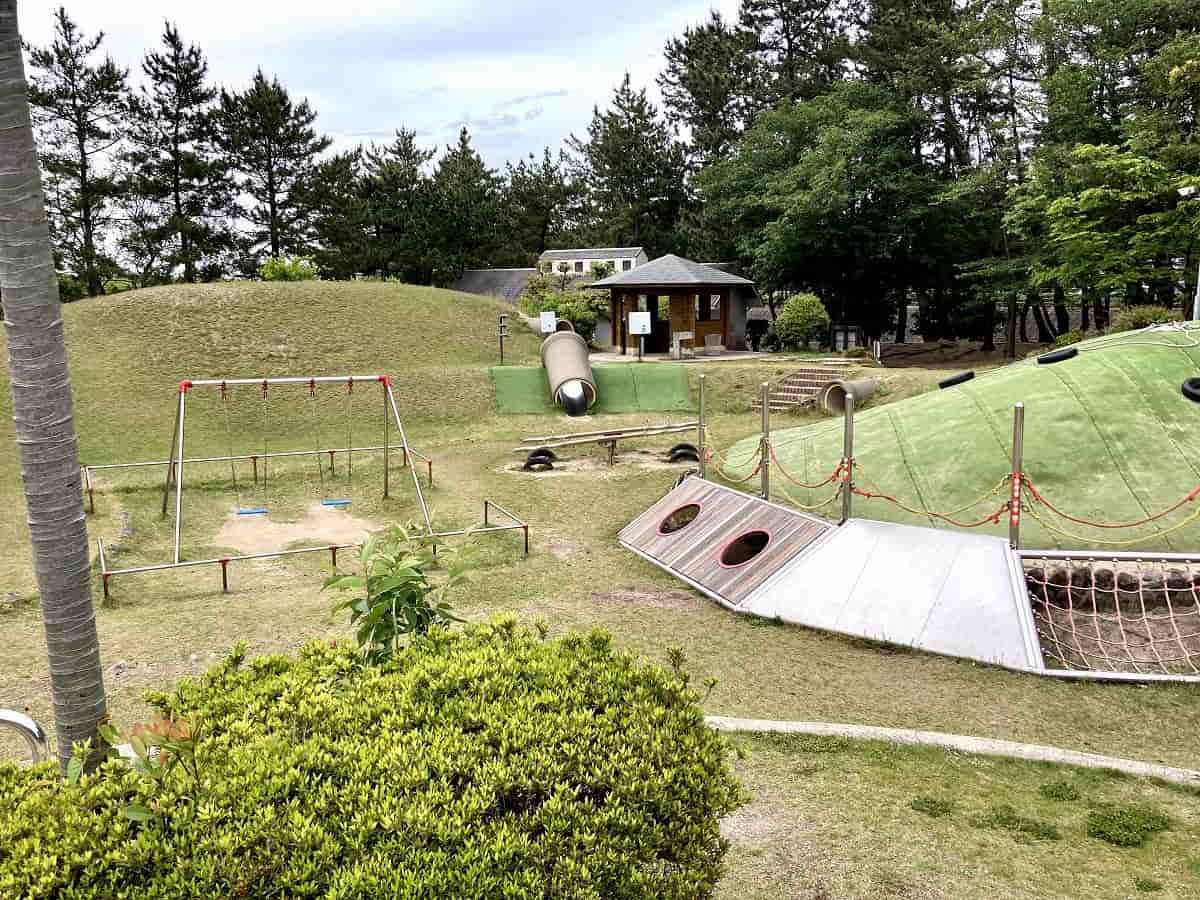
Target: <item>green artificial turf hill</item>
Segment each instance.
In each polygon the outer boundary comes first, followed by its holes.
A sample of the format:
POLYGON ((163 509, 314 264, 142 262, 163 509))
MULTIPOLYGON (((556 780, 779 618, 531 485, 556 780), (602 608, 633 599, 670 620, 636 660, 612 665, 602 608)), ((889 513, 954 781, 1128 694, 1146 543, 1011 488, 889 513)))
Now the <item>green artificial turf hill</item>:
MULTIPOLYGON (((1165 329, 1130 332, 1081 343, 1077 357, 1043 366, 1031 359, 994 371, 961 385, 861 411, 856 418, 855 455, 862 467, 857 480, 862 489, 885 492, 920 510, 952 512, 987 493, 1010 469, 1014 403, 1025 403, 1024 469, 1051 503, 1071 514, 1094 521, 1133 522, 1172 505, 1200 484, 1200 405, 1183 397, 1181 383, 1200 374, 1200 327, 1186 331, 1165 329)), ((1043 527, 1028 513, 1022 520, 1022 546, 1032 548, 1076 548, 1200 550, 1200 521, 1167 531, 1200 511, 1197 499, 1161 522, 1132 529, 1106 530, 1052 518, 1044 508, 1034 510, 1068 536, 1043 527), (1126 548, 1103 543, 1143 538, 1126 548)), ((831 472, 841 457, 843 424, 841 420, 776 431, 772 436, 780 463, 799 481, 815 483, 831 472)), ((855 498, 855 516, 951 528, 927 516, 910 514, 885 501, 855 498)), ((830 491, 795 488, 777 471, 771 485, 777 498, 815 506, 830 491)), ((993 496, 954 517, 962 521, 982 518, 1002 502, 1002 496, 993 496)), ((736 463, 753 452, 753 439, 737 444, 729 455, 736 463)), ((982 530, 995 534, 1007 533, 1007 518, 982 530)))
MULTIPOLYGON (((591 412, 598 413, 621 413, 693 410, 694 405, 685 366, 658 363, 648 364, 627 363, 592 366, 597 389, 597 401, 591 412)), ((507 414, 522 414, 535 413, 554 414, 559 412, 551 398, 545 370, 540 367, 503 366, 491 368, 490 372, 495 383, 498 411, 507 414)))

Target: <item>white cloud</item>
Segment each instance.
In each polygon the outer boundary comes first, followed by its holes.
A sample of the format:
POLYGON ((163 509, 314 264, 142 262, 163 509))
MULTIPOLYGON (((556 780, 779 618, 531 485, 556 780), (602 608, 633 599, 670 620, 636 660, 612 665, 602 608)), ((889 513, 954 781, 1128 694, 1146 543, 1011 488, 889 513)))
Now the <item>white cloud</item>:
MULTIPOLYGON (((662 45, 686 26, 704 19, 712 6, 732 18, 738 0, 610 0, 603 4, 563 4, 538 0, 511 0, 503 5, 485 0, 441 0, 437 3, 345 0, 332 4, 300 0, 67 0, 68 12, 89 33, 103 28, 109 53, 136 76, 142 53, 156 44, 165 18, 177 24, 185 40, 199 43, 208 55, 213 79, 234 89, 246 83, 258 67, 279 77, 295 97, 307 96, 319 113, 318 124, 343 147, 368 139, 384 140, 400 125, 417 130, 428 144, 453 142, 460 122, 467 124, 481 153, 493 167, 548 147, 557 148, 570 133, 582 134, 596 104, 603 106, 626 71, 657 98, 654 80, 662 66, 662 45)), ((29 42, 42 45, 51 39, 52 21, 50 7, 21 3, 21 30, 29 42)))

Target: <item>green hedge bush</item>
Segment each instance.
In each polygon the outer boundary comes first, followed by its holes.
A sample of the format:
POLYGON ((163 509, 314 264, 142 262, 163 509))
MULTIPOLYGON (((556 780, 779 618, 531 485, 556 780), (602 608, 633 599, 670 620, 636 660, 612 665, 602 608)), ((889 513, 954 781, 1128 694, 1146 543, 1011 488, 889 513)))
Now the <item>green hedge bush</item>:
POLYGON ((62 784, 50 764, 28 769, 0 764, 0 896, 29 898, 430 897, 698 898, 712 894, 726 849, 717 821, 743 800, 727 768, 728 743, 705 726, 696 696, 678 676, 615 651, 603 631, 543 642, 509 620, 454 633, 439 630, 403 649, 388 667, 368 666, 351 646, 307 645, 295 656, 266 656, 243 665, 239 651, 198 680, 148 699, 164 713, 204 722, 196 753, 200 781, 169 779, 162 788, 114 760, 73 784, 62 784), (133 803, 155 811, 144 823, 122 814, 133 803))
POLYGON ((820 341, 827 335, 830 327, 830 318, 821 300, 815 295, 808 293, 802 293, 790 297, 779 314, 775 323, 775 330, 783 347, 790 349, 808 346, 813 339, 820 341))
POLYGON ((1141 329, 1153 325, 1180 320, 1177 311, 1156 305, 1123 306, 1114 316, 1108 332, 1113 333, 1141 329))
POLYGON ((306 257, 268 257, 259 268, 259 275, 264 281, 275 282, 292 282, 316 280, 319 274, 316 264, 310 259, 306 257))

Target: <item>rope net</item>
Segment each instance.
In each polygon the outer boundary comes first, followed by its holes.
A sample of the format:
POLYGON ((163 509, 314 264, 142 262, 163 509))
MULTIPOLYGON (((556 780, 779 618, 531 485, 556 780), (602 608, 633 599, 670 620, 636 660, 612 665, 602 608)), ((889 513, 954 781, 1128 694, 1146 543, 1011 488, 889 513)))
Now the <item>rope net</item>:
POLYGON ((1046 665, 1066 669, 1147 674, 1200 675, 1200 561, 1158 562, 1148 559, 1026 558, 1025 577, 1046 665))

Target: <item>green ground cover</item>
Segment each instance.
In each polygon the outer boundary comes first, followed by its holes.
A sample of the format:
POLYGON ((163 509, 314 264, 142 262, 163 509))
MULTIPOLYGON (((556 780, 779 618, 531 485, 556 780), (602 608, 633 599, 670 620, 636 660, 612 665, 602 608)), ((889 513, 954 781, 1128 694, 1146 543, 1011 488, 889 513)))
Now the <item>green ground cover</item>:
MULTIPOLYGON (((695 403, 690 390, 687 369, 683 366, 659 363, 594 365, 592 370, 597 389, 597 401, 593 409, 594 414, 683 411, 694 410, 695 403)), ((558 413, 549 393, 549 386, 544 369, 540 367, 496 366, 488 370, 495 384, 497 409, 504 414, 558 413)))
MULTIPOLYGON (((659 423, 664 413, 598 414, 581 423, 558 414, 498 415, 490 367, 495 364, 494 323, 502 305, 482 298, 385 283, 274 285, 248 284, 160 288, 64 307, 83 459, 98 463, 166 456, 179 378, 385 372, 392 374, 410 442, 435 458, 435 487, 427 493, 436 523, 459 528, 479 521, 484 496, 520 513, 532 523, 532 554, 525 560, 514 534, 479 538, 477 567, 455 601, 459 614, 476 621, 509 610, 526 622, 544 618, 553 634, 600 624, 613 632, 619 645, 661 663, 672 646, 682 649, 695 684, 710 676, 720 681, 704 705, 712 714, 905 726, 1050 744, 1199 768, 1200 705, 1194 688, 1061 683, 731 615, 617 546, 616 532, 671 486, 680 470, 623 449, 616 467, 605 466, 601 447, 571 453, 576 467, 543 476, 520 472, 512 450, 524 434, 659 423)), ((989 875, 993 896, 1060 897, 1079 879, 1104 880, 1102 897, 1132 894, 1134 878, 1158 878, 1168 896, 1196 895, 1185 861, 1199 855, 1195 821, 1176 811, 1181 826, 1130 852, 1075 839, 1080 812, 1055 818, 1066 838, 1044 851, 962 823, 1000 801, 1033 816, 1037 784, 1062 775, 952 754, 900 753, 892 773, 866 760, 867 749, 813 760, 806 750, 752 741, 738 772, 756 798, 770 805, 775 831, 735 840, 725 896, 814 895, 819 881, 829 896, 983 896, 989 875), (962 813, 934 820, 908 808, 915 796, 958 797, 962 813), (1161 866, 1146 861, 1164 847, 1170 852, 1161 866)), ((305 557, 232 565, 230 594, 222 595, 217 570, 201 569, 115 580, 114 606, 97 610, 112 715, 125 726, 146 716, 141 693, 202 671, 241 639, 256 653, 293 649, 308 639, 348 634, 345 620, 328 612, 335 599, 320 590, 329 559, 305 557)), ((0 702, 50 722, 49 678, 29 554, 5 373, 0 373, 0 605, 0 702)), ((90 532, 120 546, 115 558, 129 563, 165 559, 171 530, 158 516, 162 472, 145 470, 102 476, 90 532)), ((266 423, 256 393, 237 394, 230 413, 235 440, 279 449, 306 448, 333 442, 346 426, 345 394, 320 391, 314 414, 302 390, 271 402, 266 423)), ((684 366, 694 396, 697 376, 705 374, 712 426, 723 447, 758 432, 750 404, 759 383, 786 375, 793 361, 771 359, 684 366)), ((347 513, 377 525, 419 517, 407 471, 392 458, 393 498, 381 499, 382 459, 365 455, 355 460, 352 482, 341 459, 329 489, 355 499, 347 513)), ((220 537, 238 500, 226 467, 213 466, 190 473, 184 552, 194 557, 233 548, 220 537)), ((273 522, 299 524, 324 489, 310 457, 274 468, 266 491, 273 522)), ((195 393, 187 451, 224 453, 229 441, 218 402, 195 393)), ((872 417, 928 391, 951 370, 877 371, 885 384, 872 417)), ((1100 796, 1179 805, 1154 785, 1130 778, 1100 796)), ((377 399, 354 394, 355 444, 379 427, 377 399)), ((538 337, 518 326, 506 349, 518 365, 536 364, 538 337)), ((773 417, 776 429, 833 427, 814 411, 773 417)), ((631 442, 627 450, 664 450, 673 439, 631 442)), ((257 490, 241 470, 242 503, 255 500, 257 490)))
MULTIPOLYGON (((1200 482, 1200 406, 1182 396, 1180 385, 1200 369, 1200 332, 1140 332, 1083 343, 1078 357, 1051 365, 1039 365, 1032 359, 984 374, 964 384, 891 403, 873 403, 856 417, 855 450, 861 488, 894 495, 916 510, 955 511, 981 497, 986 499, 959 515, 960 520, 983 518, 1004 499, 990 492, 1010 469, 1014 403, 1025 403, 1024 469, 1053 504, 1079 517, 1102 522, 1137 521, 1182 499, 1200 482)), ((1040 548, 1119 547, 1119 542, 1140 539, 1125 549, 1190 550, 1200 544, 1200 523, 1194 503, 1161 522, 1119 532, 1056 520, 1041 508, 1042 523, 1027 513, 1022 524, 1023 546, 1040 548)), ((773 437, 779 461, 802 482, 815 482, 832 470, 843 452, 840 421, 775 430, 773 437)), ((904 511, 884 501, 855 499, 856 514, 866 517, 944 527, 937 519, 904 511)), ((793 487, 777 478, 775 487, 782 499, 788 491, 800 502, 813 505, 829 493, 793 487)), ((736 464, 754 451, 749 440, 730 453, 736 464)), ((1006 533, 1007 519, 984 528, 994 534, 1006 533)))

